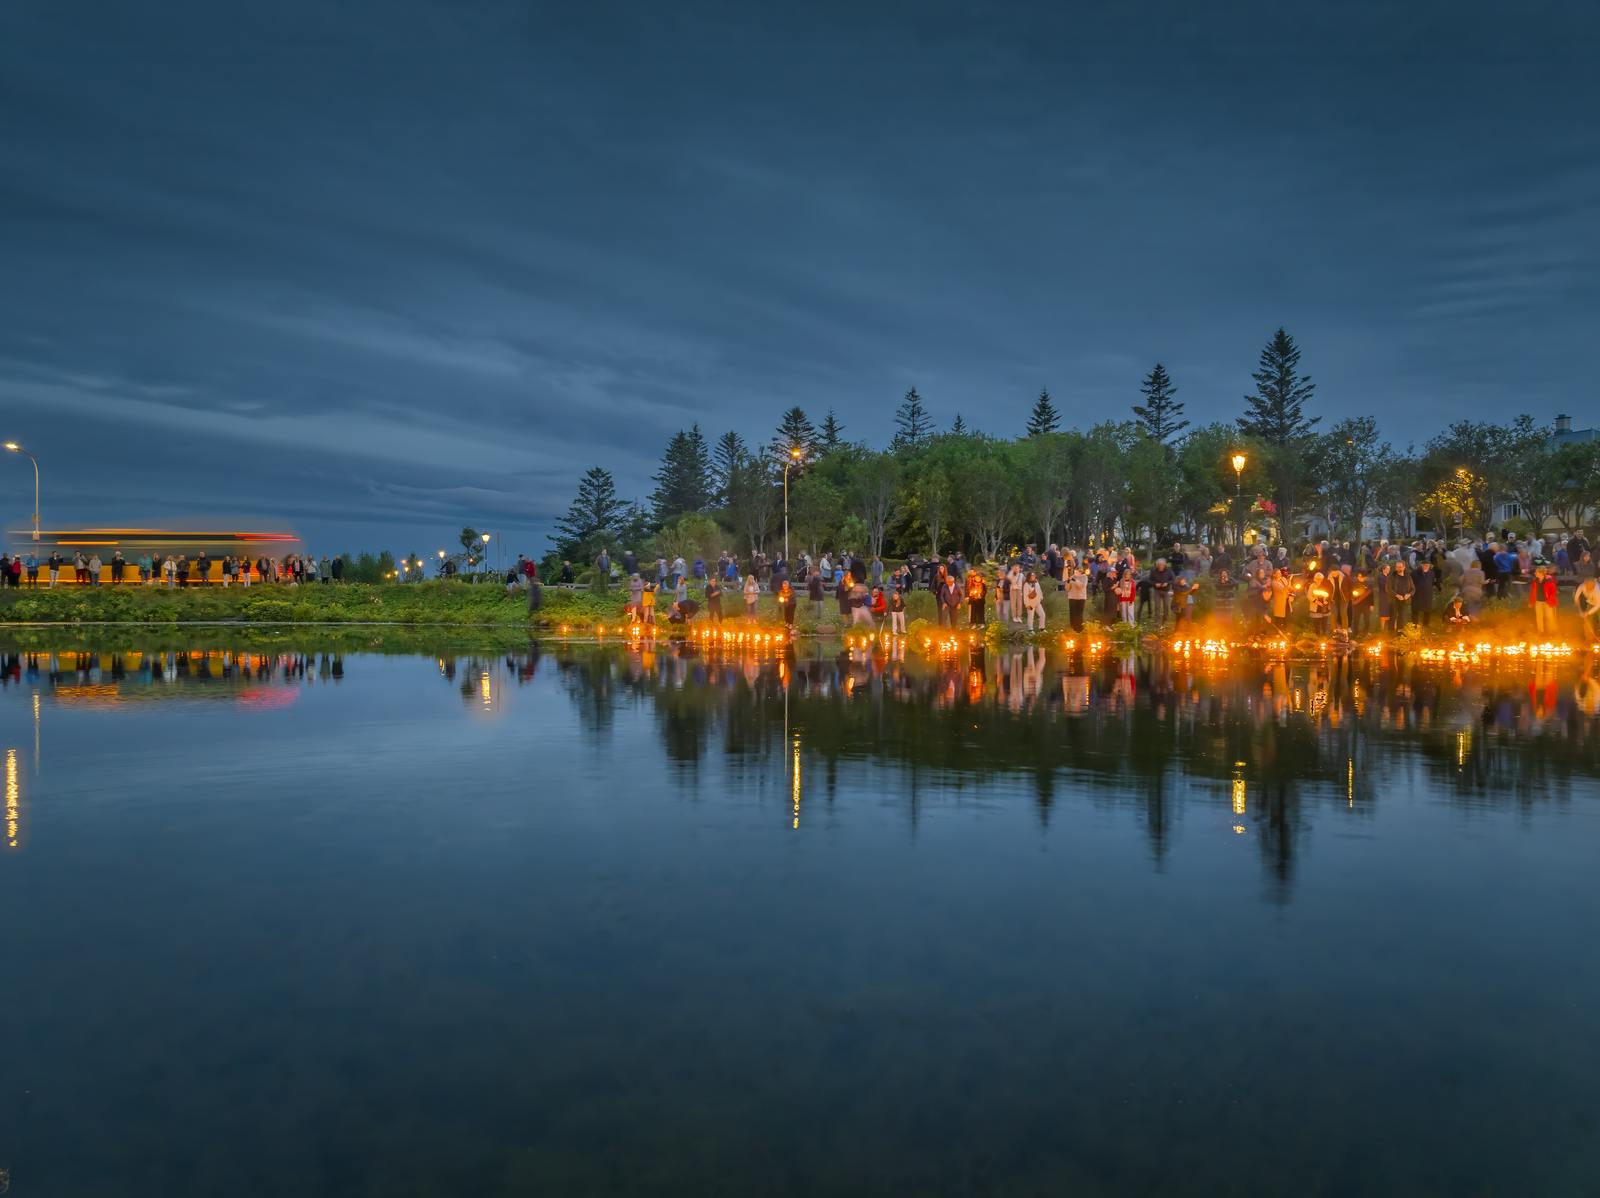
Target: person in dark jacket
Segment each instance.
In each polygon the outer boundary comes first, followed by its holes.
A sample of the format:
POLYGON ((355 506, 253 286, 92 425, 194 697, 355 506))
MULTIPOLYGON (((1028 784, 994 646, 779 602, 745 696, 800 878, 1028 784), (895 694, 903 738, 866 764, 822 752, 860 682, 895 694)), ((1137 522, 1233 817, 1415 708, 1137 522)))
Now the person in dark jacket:
POLYGON ((1391 627, 1397 633, 1404 629, 1416 590, 1414 577, 1407 569, 1403 560, 1395 564, 1389 579, 1389 593, 1391 613, 1391 627))
POLYGON ((1437 577, 1432 562, 1425 558, 1421 558, 1417 567, 1411 576, 1414 588, 1414 596, 1412 602, 1415 617, 1420 627, 1430 628, 1435 601, 1437 577))

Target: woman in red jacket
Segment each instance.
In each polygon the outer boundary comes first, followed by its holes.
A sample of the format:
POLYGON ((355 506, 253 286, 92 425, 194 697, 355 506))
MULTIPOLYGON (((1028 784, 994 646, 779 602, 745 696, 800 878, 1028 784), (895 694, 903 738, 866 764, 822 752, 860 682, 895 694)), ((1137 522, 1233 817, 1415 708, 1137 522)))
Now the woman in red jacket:
POLYGON ((1544 566, 1539 566, 1535 570, 1529 591, 1529 599, 1535 615, 1536 633, 1541 636, 1554 636, 1557 632, 1557 612, 1558 590, 1557 581, 1553 575, 1548 574, 1544 566))

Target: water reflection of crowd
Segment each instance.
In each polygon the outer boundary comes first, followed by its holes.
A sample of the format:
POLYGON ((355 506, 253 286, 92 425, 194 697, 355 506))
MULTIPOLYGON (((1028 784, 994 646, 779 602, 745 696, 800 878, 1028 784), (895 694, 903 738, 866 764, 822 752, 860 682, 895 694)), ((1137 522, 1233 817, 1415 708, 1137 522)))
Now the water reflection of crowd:
POLYGON ((14 652, 0 655, 0 685, 48 686, 51 690, 67 686, 127 686, 205 682, 241 684, 340 682, 345 673, 342 653, 286 652, 266 653, 208 649, 111 652, 72 651, 44 652, 14 652))
MULTIPOLYGON (((1366 819, 1403 761, 1418 761, 1436 789, 1468 804, 1536 804, 1565 797, 1574 778, 1600 777, 1600 683, 1571 665, 1533 664, 1520 673, 1351 657, 1302 662, 1239 657, 1215 663, 1162 654, 1057 654, 1035 647, 997 653, 980 649, 932 659, 874 648, 729 656, 688 646, 648 646, 610 651, 559 650, 554 661, 588 729, 598 735, 617 708, 650 701, 669 762, 692 765, 720 751, 753 765, 785 758, 791 733, 828 776, 855 758, 905 767, 912 777, 1026 776, 1044 822, 1068 788, 1139 805, 1155 857, 1165 854, 1175 802, 1214 802, 1238 834, 1254 834, 1271 883, 1286 892, 1312 810, 1326 803, 1366 819)), ((917 817, 913 786, 907 814, 917 817)))

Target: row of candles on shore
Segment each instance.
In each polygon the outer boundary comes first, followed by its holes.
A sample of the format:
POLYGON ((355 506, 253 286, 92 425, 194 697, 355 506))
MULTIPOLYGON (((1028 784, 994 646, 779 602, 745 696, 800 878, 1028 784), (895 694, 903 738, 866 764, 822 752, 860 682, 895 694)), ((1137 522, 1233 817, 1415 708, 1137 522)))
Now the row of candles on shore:
MULTIPOLYGON (((1561 642, 1519 642, 1501 643, 1482 641, 1471 644, 1459 641, 1452 647, 1424 647, 1410 650, 1381 643, 1366 644, 1366 654, 1379 657, 1387 648, 1414 653, 1420 660, 1432 662, 1472 662, 1491 658, 1560 659, 1573 656, 1574 647, 1561 642)), ((708 646, 760 649, 785 645, 790 639, 787 630, 767 630, 720 626, 703 626, 688 630, 689 640, 708 646)), ((1170 650, 1185 656, 1226 657, 1236 649, 1285 654, 1292 648, 1288 639, 1271 640, 1258 638, 1236 641, 1213 638, 1177 639, 1167 643, 1170 650)), ((944 655, 975 647, 983 640, 976 632, 921 638, 921 646, 926 652, 944 655)), ((867 635, 842 637, 848 649, 868 649, 876 642, 888 645, 900 639, 886 630, 867 635)), ((657 625, 633 622, 614 628, 614 632, 632 641, 655 636, 657 625)), ((1101 652, 1109 647, 1105 640, 1062 637, 1059 642, 1061 649, 1101 652)), ((1325 654, 1333 647, 1328 641, 1318 641, 1317 651, 1325 654)), ((603 626, 594 626, 594 636, 603 638, 608 630, 603 626)), ((559 629, 563 636, 570 635, 571 627, 565 624, 559 629)))

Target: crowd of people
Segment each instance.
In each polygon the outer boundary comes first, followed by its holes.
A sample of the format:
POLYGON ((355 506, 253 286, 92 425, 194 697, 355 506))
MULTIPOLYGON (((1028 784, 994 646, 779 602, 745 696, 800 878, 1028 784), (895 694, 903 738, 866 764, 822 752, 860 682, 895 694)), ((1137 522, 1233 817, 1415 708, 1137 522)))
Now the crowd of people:
MULTIPOLYGON (((1490 599, 1526 601, 1537 636, 1558 635, 1564 583, 1571 583, 1570 602, 1590 643, 1600 639, 1600 589, 1593 552, 1582 532, 1563 538, 1441 541, 1427 537, 1405 542, 1315 541, 1296 556, 1285 546, 1216 547, 1174 545, 1146 564, 1129 548, 1020 547, 999 563, 971 564, 960 551, 939 559, 915 555, 891 568, 878 556, 801 554, 794 562, 757 554, 745 562, 726 550, 715 560, 658 557, 649 563, 626 551, 614 563, 606 550, 595 560, 597 587, 620 582, 628 589, 630 616, 644 623, 691 621, 701 615, 715 623, 735 613, 742 599, 744 616, 753 622, 762 593, 774 595, 784 622, 792 626, 799 603, 805 601, 820 624, 833 604, 840 625, 906 631, 906 597, 915 590, 932 592, 938 625, 980 627, 994 620, 1032 632, 1047 628, 1047 595, 1064 596, 1067 624, 1082 633, 1091 621, 1138 626, 1160 633, 1183 631, 1204 596, 1214 619, 1259 634, 1303 626, 1319 637, 1350 637, 1404 632, 1409 625, 1465 631, 1479 619, 1490 599)), ((571 563, 563 563, 562 580, 572 581, 571 563)))
POLYGON ((63 585, 143 584, 176 587, 195 585, 246 586, 267 583, 293 585, 342 583, 345 570, 342 555, 324 556, 293 554, 278 558, 264 556, 254 559, 228 554, 217 558, 200 549, 192 558, 186 553, 164 555, 144 552, 130 560, 118 549, 105 559, 98 552, 65 554, 56 549, 43 556, 34 552, 0 553, 0 586, 53 588, 63 585))

